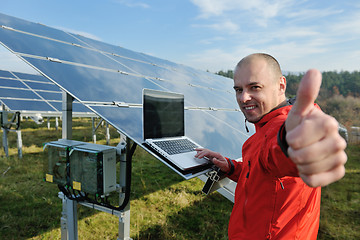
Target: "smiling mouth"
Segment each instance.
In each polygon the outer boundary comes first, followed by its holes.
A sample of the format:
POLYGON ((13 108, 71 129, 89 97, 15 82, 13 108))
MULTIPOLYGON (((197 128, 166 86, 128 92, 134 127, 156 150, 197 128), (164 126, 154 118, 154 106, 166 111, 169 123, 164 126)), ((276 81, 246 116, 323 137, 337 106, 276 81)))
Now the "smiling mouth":
POLYGON ((256 108, 256 106, 254 105, 250 106, 244 106, 243 108, 246 110, 252 110, 256 108))

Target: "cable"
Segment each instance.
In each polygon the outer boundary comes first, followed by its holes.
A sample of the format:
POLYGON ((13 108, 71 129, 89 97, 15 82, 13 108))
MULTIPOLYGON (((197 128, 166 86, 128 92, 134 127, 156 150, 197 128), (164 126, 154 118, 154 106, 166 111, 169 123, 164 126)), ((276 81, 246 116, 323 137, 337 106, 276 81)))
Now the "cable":
POLYGON ((132 162, 132 158, 137 146, 136 142, 135 144, 134 142, 129 152, 127 148, 126 157, 126 163, 127 161, 126 168, 126 182, 125 193, 125 197, 124 202, 116 209, 120 211, 124 209, 128 203, 130 199, 131 183, 132 162))
MULTIPOLYGON (((132 146, 127 146, 126 157, 126 170, 125 197, 123 203, 118 207, 111 205, 107 196, 102 197, 97 194, 94 194, 94 199, 90 198, 88 193, 84 193, 78 190, 73 189, 69 184, 70 176, 70 168, 66 166, 65 173, 67 179, 67 183, 65 186, 58 184, 59 189, 68 199, 77 201, 78 202, 83 201, 99 205, 118 211, 122 211, 126 207, 130 200, 131 186, 132 161, 132 158, 138 144, 134 143, 132 146)), ((66 164, 69 165, 69 160, 67 156, 66 164)), ((57 172, 59 171, 54 171, 57 172)))

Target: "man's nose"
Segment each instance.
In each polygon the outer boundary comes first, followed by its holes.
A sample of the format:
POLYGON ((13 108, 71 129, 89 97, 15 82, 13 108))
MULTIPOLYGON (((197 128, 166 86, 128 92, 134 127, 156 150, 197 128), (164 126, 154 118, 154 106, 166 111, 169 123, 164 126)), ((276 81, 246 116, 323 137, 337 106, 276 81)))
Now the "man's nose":
POLYGON ((248 92, 244 91, 238 96, 239 103, 240 102, 245 103, 250 100, 251 100, 251 96, 248 92))

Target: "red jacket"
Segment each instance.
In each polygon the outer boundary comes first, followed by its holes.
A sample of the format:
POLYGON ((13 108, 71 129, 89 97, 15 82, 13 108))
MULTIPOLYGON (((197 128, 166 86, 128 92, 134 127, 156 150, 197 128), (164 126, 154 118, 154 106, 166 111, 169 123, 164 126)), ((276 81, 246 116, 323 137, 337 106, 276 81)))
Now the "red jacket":
POLYGON ((237 186, 235 192, 235 203, 231 214, 228 231, 228 235, 230 240, 237 239, 299 239, 304 240, 317 238, 320 214, 320 210, 321 188, 310 188, 300 178, 295 164, 281 151, 277 141, 277 135, 280 128, 286 119, 291 106, 286 106, 271 112, 263 117, 259 122, 255 124, 256 129, 256 133, 252 136, 244 143, 242 151, 243 161, 239 162, 233 160, 235 172, 228 177, 237 182, 237 186))

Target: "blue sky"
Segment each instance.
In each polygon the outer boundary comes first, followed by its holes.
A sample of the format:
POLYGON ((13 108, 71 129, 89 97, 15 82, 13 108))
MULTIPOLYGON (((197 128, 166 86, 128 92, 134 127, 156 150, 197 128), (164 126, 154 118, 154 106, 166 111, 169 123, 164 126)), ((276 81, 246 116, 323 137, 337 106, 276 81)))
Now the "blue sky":
MULTIPOLYGON (((316 68, 322 71, 360 70, 360 1, 356 0, 339 1, 335 0, 268 0, 129 0, 101 0, 97 1, 81 0, 72 1, 68 0, 57 1, 41 0, 2 0, 0 12, 34 22, 40 23, 67 31, 77 33, 132 50, 149 54, 178 63, 213 72, 232 69, 242 57, 255 52, 265 52, 277 57, 284 71, 303 72, 311 68, 316 68)), ((7 54, 5 49, 0 46, 0 69, 27 71, 26 67, 16 61, 7 54)))

